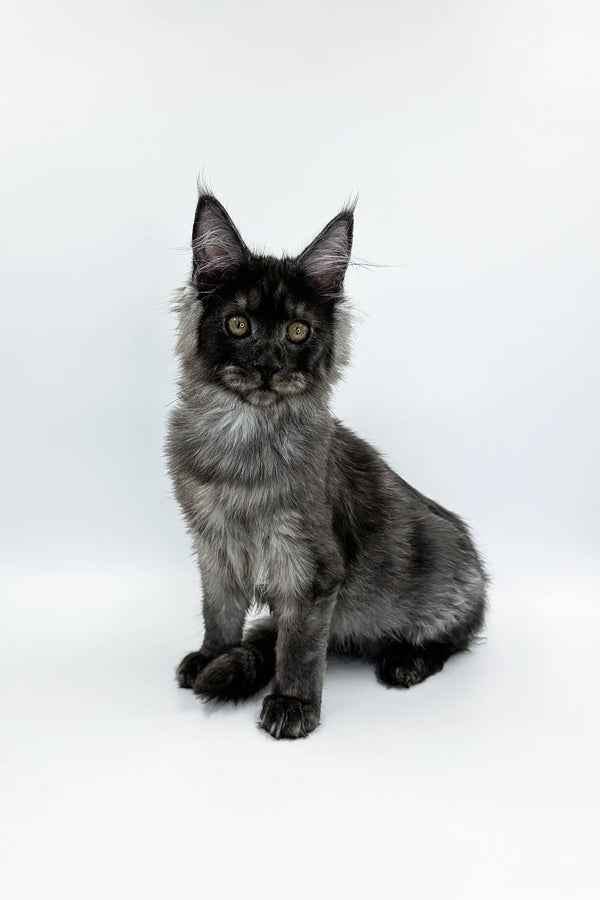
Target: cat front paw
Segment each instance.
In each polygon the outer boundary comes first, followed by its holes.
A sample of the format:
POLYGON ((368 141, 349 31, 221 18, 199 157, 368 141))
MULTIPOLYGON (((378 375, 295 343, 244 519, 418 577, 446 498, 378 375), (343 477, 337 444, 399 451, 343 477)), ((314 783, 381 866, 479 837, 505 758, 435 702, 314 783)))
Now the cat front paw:
POLYGON ((205 700, 228 701, 236 702, 247 699, 255 693, 269 681, 273 673, 265 664, 261 655, 254 647, 242 646, 236 647, 212 660, 201 672, 193 686, 194 692, 205 700))
POLYGON ((319 712, 315 704, 295 697, 282 695, 269 695, 264 699, 259 725, 276 739, 293 739, 305 737, 319 725, 319 712))
POLYGON ((204 654, 200 651, 196 651, 188 654, 183 658, 176 670, 176 677, 179 687, 188 689, 192 689, 197 678, 200 673, 210 661, 209 657, 204 654))

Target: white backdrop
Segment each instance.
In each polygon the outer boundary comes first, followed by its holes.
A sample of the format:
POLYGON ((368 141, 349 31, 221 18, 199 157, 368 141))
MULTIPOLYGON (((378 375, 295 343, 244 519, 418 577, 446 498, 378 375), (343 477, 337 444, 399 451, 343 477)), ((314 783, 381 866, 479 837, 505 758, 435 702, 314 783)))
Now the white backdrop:
POLYGON ((590 865, 597 840, 597 695, 599 443, 600 10, 592 0, 428 0, 282 3, 217 0, 4 1, 1 6, 0 98, 2 471, 2 690, 9 895, 31 897, 44 887, 51 897, 164 896, 176 889, 299 897, 319 889, 360 897, 419 888, 421 896, 591 898, 599 886, 590 865), (359 191, 354 257, 381 267, 351 269, 346 283, 359 311, 353 368, 335 396, 337 413, 376 444, 405 479, 469 519, 494 579, 487 644, 412 692, 383 691, 366 667, 331 664, 321 730, 305 743, 277 745, 253 728, 258 704, 213 713, 173 687, 172 668, 199 636, 197 578, 161 459, 165 419, 174 395, 170 295, 187 274, 196 177, 203 173, 251 246, 299 251, 352 193, 359 191))

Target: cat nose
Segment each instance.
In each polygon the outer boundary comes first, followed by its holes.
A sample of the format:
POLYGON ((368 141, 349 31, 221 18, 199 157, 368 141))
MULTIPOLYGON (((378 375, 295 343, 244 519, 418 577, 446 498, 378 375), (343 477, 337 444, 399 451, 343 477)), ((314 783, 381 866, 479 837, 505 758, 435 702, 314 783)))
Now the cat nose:
POLYGON ((280 368, 276 366, 254 365, 255 370, 261 374, 264 383, 268 383, 274 374, 278 372, 280 368))

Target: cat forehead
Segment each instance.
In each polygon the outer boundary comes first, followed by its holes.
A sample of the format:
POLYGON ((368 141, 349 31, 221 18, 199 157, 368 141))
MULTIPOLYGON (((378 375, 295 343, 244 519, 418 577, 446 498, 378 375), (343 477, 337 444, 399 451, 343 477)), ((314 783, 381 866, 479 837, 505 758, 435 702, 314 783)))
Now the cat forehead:
POLYGON ((251 287, 238 289, 234 294, 233 302, 238 308, 251 314, 267 317, 285 318, 295 315, 299 315, 307 311, 308 305, 305 300, 296 294, 290 286, 282 282, 257 284, 251 287))

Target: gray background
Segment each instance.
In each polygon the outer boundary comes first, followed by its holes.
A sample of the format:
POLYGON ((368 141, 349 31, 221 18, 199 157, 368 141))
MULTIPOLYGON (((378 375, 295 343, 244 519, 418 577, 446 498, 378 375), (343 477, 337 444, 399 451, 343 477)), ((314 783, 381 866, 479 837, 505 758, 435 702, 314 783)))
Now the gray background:
POLYGON ((312 883, 356 898, 420 887, 421 895, 506 897, 585 898, 595 895, 592 853, 597 843, 597 675, 594 658, 599 621, 599 387, 600 13, 596 2, 517 0, 342 3, 210 2, 5 2, 1 5, 1 290, 0 361, 2 390, 2 693, 11 897, 30 897, 43 885, 56 897, 163 896, 173 890, 265 891, 264 896, 305 896, 312 883), (337 414, 376 445, 407 481, 469 519, 494 579, 487 643, 411 693, 383 691, 362 666, 331 664, 326 688, 323 727, 306 743, 278 746, 253 729, 258 704, 211 713, 172 686, 172 667, 199 638, 197 578, 161 459, 165 419, 174 396, 170 294, 187 276, 196 175, 203 174, 253 247, 295 253, 358 190, 354 259, 379 266, 352 268, 346 282, 358 310, 353 367, 334 398, 337 414))

